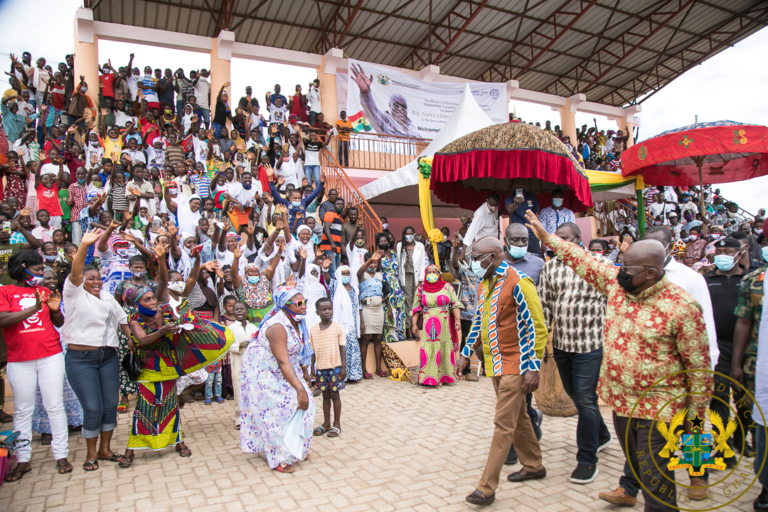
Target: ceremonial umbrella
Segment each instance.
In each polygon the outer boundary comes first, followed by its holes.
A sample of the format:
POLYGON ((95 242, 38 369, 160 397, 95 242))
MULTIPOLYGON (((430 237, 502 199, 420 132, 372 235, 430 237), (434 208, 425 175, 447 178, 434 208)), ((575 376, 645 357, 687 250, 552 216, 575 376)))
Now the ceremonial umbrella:
MULTIPOLYGON (((750 179, 768 174, 768 127, 741 123, 727 120, 699 123, 664 132, 637 144, 622 153, 622 176, 642 175, 646 184, 664 186, 700 186, 707 184, 727 183, 750 179)), ((704 199, 701 193, 701 213, 705 212, 704 199)))
POLYGON ((563 205, 575 211, 584 211, 593 205, 589 182, 583 169, 574 156, 560 140, 552 134, 534 126, 518 122, 497 124, 471 133, 450 143, 435 153, 432 165, 430 188, 439 199, 446 203, 457 204, 465 209, 474 210, 482 204, 491 192, 497 192, 503 201, 506 195, 515 194, 517 189, 536 195, 542 207, 549 206, 551 202, 550 193, 556 190, 562 190, 565 196, 563 205))

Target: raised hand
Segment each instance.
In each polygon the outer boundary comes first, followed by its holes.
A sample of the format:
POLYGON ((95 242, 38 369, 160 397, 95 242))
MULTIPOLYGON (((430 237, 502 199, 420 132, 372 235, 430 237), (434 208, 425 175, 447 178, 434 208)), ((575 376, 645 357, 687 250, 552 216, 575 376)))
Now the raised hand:
POLYGON ((59 311, 61 302, 62 298, 61 295, 58 291, 54 291, 49 294, 47 299, 46 304, 51 311, 59 311))
POLYGON ((110 221, 110 226, 109 226, 112 230, 120 228, 121 224, 122 223, 118 221, 113 218, 111 222, 110 221))
POLYGON ((285 181, 284 177, 278 177, 277 182, 279 186, 282 186, 285 182, 285 181))
POLYGON ((253 235, 255 230, 255 226, 254 221, 252 221, 252 220, 248 222, 248 227, 247 225, 246 231, 248 235, 253 235))
POLYGON ((382 249, 377 249, 379 250, 376 250, 372 257, 373 260, 377 262, 384 256, 384 251, 380 250, 382 249))
POLYGON ((322 267, 324 271, 327 271, 331 264, 331 260, 329 259, 325 259, 323 262, 323 263, 322 267))
POLYGON ((327 174, 325 170, 322 170, 320 181, 323 183, 325 183, 327 180, 327 174))
POLYGON ((30 216, 32 212, 30 208, 26 207, 25 207, 19 212, 19 216, 30 216))
POLYGON ((280 210, 280 213, 288 213, 288 207, 283 204, 279 204, 278 206, 277 204, 277 209, 280 210))
POLYGON ((286 282, 286 286, 291 287, 295 287, 296 285, 296 278, 294 274, 292 272, 287 279, 286 282))
POLYGON ((319 258, 323 256, 323 250, 318 247, 320 246, 315 246, 315 258, 319 259, 319 258))
POLYGON ((278 231, 283 229, 284 228, 284 224, 282 220, 278 220, 275 226, 278 231))
POLYGON ((622 254, 628 249, 632 242, 632 238, 630 236, 626 235, 625 235, 624 239, 623 239, 619 249, 621 254, 622 254))
POLYGON ((100 237, 103 231, 97 228, 92 228, 82 235, 81 242, 82 245, 89 246, 95 243, 100 237))
POLYGON ((301 211, 297 211, 295 215, 296 219, 302 219, 304 217, 304 213, 301 211))
POLYGON ((119 233, 115 235, 118 239, 119 238, 123 239, 135 245, 136 244, 136 240, 135 236, 131 233, 127 231, 125 232, 119 233))
POLYGON ((170 236, 173 236, 177 234, 178 232, 178 228, 174 225, 169 224, 166 228, 170 236))
POLYGON ((525 226, 533 231, 537 238, 543 241, 546 241, 550 235, 543 226, 536 215, 532 210, 528 210, 524 213, 528 222, 525 226))
POLYGON ((238 245, 233 252, 234 258, 239 260, 239 259, 242 255, 242 251, 239 245, 238 245))
POLYGON ((153 248, 154 253, 158 259, 163 258, 164 258, 167 252, 167 250, 162 244, 158 243, 156 243, 153 248))
POLYGON ((305 248, 300 246, 298 249, 298 252, 299 256, 302 260, 306 260, 307 256, 307 252, 306 252, 305 248))

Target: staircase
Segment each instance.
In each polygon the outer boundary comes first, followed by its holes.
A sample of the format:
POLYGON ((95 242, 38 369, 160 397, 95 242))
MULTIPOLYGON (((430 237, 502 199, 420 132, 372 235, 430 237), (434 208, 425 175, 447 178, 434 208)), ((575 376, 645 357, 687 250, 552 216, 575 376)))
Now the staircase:
POLYGON ((344 199, 347 206, 356 206, 359 212, 359 216, 363 221, 364 228, 367 235, 367 246, 373 253, 375 244, 374 236, 382 231, 381 222, 379 217, 362 195, 331 152, 326 149, 321 150, 320 158, 321 166, 326 175, 325 190, 336 189, 339 196, 344 199))

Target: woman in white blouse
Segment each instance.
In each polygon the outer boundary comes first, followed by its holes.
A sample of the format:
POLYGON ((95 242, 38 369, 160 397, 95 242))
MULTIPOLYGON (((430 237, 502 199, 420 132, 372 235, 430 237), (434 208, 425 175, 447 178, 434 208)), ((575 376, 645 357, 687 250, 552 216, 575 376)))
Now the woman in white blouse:
POLYGON ((66 316, 62 331, 64 342, 69 346, 65 359, 67 377, 84 411, 82 434, 86 440, 87 450, 86 460, 83 467, 87 472, 99 469, 99 459, 119 463, 120 457, 111 450, 110 443, 116 425, 119 394, 119 371, 121 362, 117 354, 118 340, 117 330, 121 328, 130 340, 128 317, 113 295, 102 289, 101 275, 97 268, 84 265, 89 247, 99 239, 101 233, 95 229, 84 234, 72 264, 72 270, 63 286, 63 299, 66 316))

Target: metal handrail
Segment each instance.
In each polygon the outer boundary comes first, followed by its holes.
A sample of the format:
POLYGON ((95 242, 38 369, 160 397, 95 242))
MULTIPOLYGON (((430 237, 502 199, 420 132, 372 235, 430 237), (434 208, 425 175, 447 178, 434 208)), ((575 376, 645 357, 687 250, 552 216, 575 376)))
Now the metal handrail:
MULTIPOLYGON (((358 168, 372 170, 393 171, 405 166, 417 158, 430 143, 431 139, 422 139, 399 136, 351 132, 350 136, 348 153, 347 168, 358 168)), ((342 160, 339 152, 339 142, 338 140, 326 147, 340 165, 342 160)))
POLYGON ((331 152, 324 148, 321 152, 321 158, 326 158, 326 162, 321 161, 321 166, 326 173, 326 185, 327 191, 335 187, 340 197, 344 198, 346 206, 356 206, 359 211, 359 217, 362 218, 366 234, 366 244, 372 252, 374 250, 375 242, 374 238, 376 234, 382 231, 382 225, 379 217, 354 184, 331 152))

